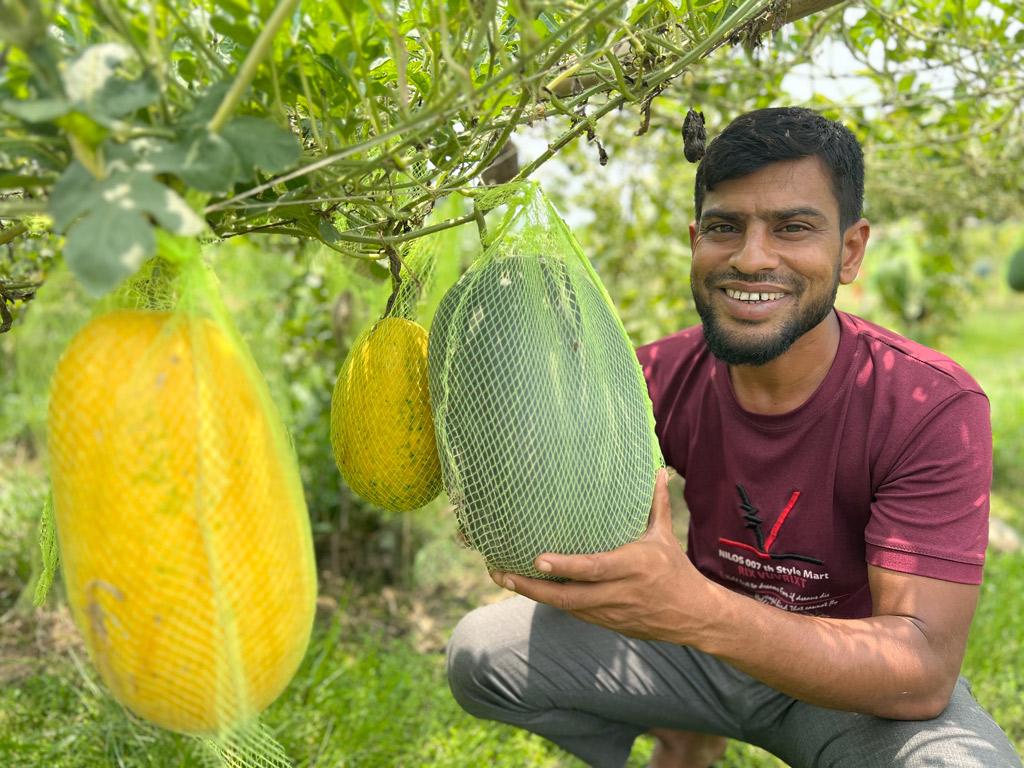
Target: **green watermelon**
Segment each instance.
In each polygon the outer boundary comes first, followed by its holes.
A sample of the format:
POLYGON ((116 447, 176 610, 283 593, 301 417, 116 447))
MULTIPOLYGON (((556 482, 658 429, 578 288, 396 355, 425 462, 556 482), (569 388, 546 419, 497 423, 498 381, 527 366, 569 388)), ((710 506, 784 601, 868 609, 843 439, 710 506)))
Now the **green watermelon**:
POLYGON ((516 255, 494 259, 470 270, 443 298, 432 323, 428 351, 429 385, 443 475, 462 532, 469 544, 483 554, 488 568, 539 577, 532 563, 541 552, 587 553, 611 550, 639 537, 646 529, 657 470, 662 463, 646 386, 634 352, 609 301, 583 264, 552 257, 516 255))

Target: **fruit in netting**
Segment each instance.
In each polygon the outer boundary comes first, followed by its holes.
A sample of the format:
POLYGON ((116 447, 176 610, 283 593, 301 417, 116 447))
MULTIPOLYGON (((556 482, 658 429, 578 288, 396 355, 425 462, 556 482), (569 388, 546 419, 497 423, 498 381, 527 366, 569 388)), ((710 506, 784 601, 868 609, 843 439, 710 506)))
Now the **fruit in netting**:
POLYGON ((445 483, 464 538, 484 556, 488 568, 550 579, 532 566, 541 552, 588 553, 611 550, 639 537, 646 528, 660 457, 647 390, 634 353, 613 310, 595 281, 577 265, 545 255, 502 256, 473 268, 445 294, 434 317, 430 336, 429 381, 445 483))
POLYGON ((60 360, 52 382, 48 421, 55 514, 69 604, 96 668, 116 699, 137 715, 170 730, 194 734, 218 733, 251 719, 275 699, 289 683, 306 650, 315 609, 316 577, 309 523, 295 460, 256 368, 223 327, 207 319, 169 312, 115 310, 95 318, 77 334, 60 360))
POLYGON ((391 511, 409 511, 426 505, 441 492, 442 482, 427 384, 427 331, 417 323, 401 318, 384 318, 356 343, 347 356, 333 390, 331 417, 331 439, 335 460, 344 479, 351 489, 364 499, 391 511))

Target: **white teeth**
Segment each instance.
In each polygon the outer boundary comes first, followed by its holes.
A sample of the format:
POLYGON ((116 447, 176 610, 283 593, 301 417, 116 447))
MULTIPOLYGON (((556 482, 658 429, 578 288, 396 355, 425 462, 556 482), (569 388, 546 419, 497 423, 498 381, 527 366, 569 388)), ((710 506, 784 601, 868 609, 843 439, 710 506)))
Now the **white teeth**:
POLYGON ((751 302, 776 300, 781 298, 785 295, 782 293, 753 293, 741 291, 733 289, 725 289, 726 294, 731 298, 751 302))

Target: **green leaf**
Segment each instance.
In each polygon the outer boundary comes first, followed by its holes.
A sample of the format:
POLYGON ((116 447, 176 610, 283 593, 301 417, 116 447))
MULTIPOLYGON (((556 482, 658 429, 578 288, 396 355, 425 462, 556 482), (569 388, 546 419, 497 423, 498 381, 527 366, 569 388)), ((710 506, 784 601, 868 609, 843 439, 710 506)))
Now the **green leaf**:
POLYGON ((255 41, 256 35, 248 25, 238 23, 234 23, 223 17, 215 16, 211 23, 212 28, 221 35, 246 48, 250 48, 255 41))
POLYGON ((159 95, 159 87, 155 79, 147 73, 138 79, 130 81, 115 77, 108 80, 100 90, 96 92, 87 104, 87 108, 94 114, 101 117, 118 118, 136 111, 155 102, 159 95))
POLYGON ((182 123, 194 126, 204 125, 209 122, 216 112, 220 104, 230 87, 230 81, 221 81, 210 86, 197 100, 191 111, 183 116, 182 123))
POLYGON ((232 16, 236 19, 241 20, 247 19, 250 10, 243 4, 229 0, 215 0, 214 7, 227 11, 232 16))
POLYGON ((0 189, 22 189, 38 187, 47 187, 54 183, 57 177, 51 174, 29 175, 14 173, 8 173, 0 172, 0 189))
POLYGON ((295 136, 291 132, 281 128, 269 120, 250 116, 243 116, 232 120, 222 129, 221 134, 231 145, 239 157, 243 167, 251 173, 251 169, 258 168, 269 173, 277 173, 293 167, 301 157, 301 149, 295 136))
POLYGON ((140 170, 157 173, 174 173, 189 185, 203 192, 218 193, 228 191, 241 175, 241 161, 230 143, 221 136, 211 133, 202 126, 178 142, 165 144, 155 152, 147 156, 145 162, 139 166, 140 170))
POLYGON ((47 497, 40 518, 38 536, 42 562, 42 569, 35 587, 33 599, 33 606, 37 608, 44 605, 55 576, 59 557, 53 508, 52 491, 47 497))
POLYGON ((912 90, 916 79, 916 72, 910 72, 900 78, 897 87, 898 92, 902 93, 906 93, 912 90))
POLYGON ((153 253, 155 245, 154 235, 151 225, 141 213, 126 208, 117 202, 102 201, 97 203, 72 229, 67 236, 63 253, 68 266, 89 293, 96 295, 102 295, 115 287, 125 278, 134 273, 145 259, 153 253))
POLYGON ((92 207, 97 197, 99 182, 79 162, 73 161, 57 182, 50 194, 49 211, 53 221, 54 229, 58 232, 63 232, 80 216, 92 207))
POLYGON ((83 112, 76 109, 56 119, 56 123, 67 133, 74 136, 92 148, 98 147, 109 135, 108 129, 99 122, 83 112))
POLYGON ((317 226, 317 231, 321 239, 328 244, 333 244, 338 242, 340 233, 336 227, 330 222, 322 219, 317 226))
POLYGON ((187 83, 192 83, 196 78, 197 71, 195 63, 193 59, 184 57, 176 61, 178 75, 187 83))
POLYGON ((113 176, 101 185, 100 196, 105 204, 116 205, 127 211, 142 211, 153 216, 162 227, 175 235, 192 236, 200 234, 205 227, 204 222, 187 204, 184 200, 170 189, 146 175, 138 173, 126 173, 113 176))
POLYGON ((370 272, 374 279, 379 280, 384 280, 390 277, 390 272, 387 266, 377 261, 368 261, 367 263, 370 272))
POLYGON ((67 100, 56 98, 48 98, 25 102, 19 102, 12 100, 6 100, 0 103, 0 111, 5 112, 23 121, 30 123, 42 123, 51 121, 66 114, 71 110, 72 106, 67 100))

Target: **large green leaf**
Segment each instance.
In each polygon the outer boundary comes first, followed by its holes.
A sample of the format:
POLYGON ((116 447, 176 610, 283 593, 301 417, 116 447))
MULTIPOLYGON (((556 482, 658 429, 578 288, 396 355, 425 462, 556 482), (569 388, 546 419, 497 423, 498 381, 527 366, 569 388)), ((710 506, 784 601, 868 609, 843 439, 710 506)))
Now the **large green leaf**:
POLYGON ((141 212, 125 207, 122 200, 98 202, 68 233, 64 249, 64 257, 69 267, 87 290, 94 295, 101 295, 112 289, 125 278, 134 273, 145 259, 154 252, 155 242, 152 227, 141 212))
POLYGON ((115 205, 126 211, 140 211, 150 215, 165 229, 176 235, 191 236, 198 235, 204 228, 203 221, 187 204, 183 199, 166 186, 143 174, 135 172, 115 175, 101 184, 99 191, 104 204, 115 205))
POLYGON ((152 172, 175 174, 192 187, 203 192, 220 193, 229 190, 242 175, 242 166, 240 158, 230 143, 223 137, 212 133, 204 127, 199 127, 177 142, 164 142, 156 151, 145 158, 144 169, 152 172))
POLYGON ((159 95, 159 87, 155 79, 147 73, 137 79, 129 81, 118 77, 112 77, 93 95, 88 104, 90 111, 95 115, 101 117, 118 118, 154 103, 159 95))
POLYGON ((255 167, 270 173, 277 173, 293 167, 300 158, 301 150, 296 138, 292 133, 279 127, 269 120, 250 116, 244 116, 232 120, 222 129, 221 134, 233 148, 247 174, 252 177, 255 167))
POLYGON ((111 79, 116 77, 123 64, 132 59, 133 53, 129 47, 120 43, 109 42, 90 46, 69 63, 62 74, 63 83, 66 94, 71 101, 86 104, 99 94, 111 79))
POLYGON ((58 232, 64 232, 76 219, 87 211, 96 201, 99 183, 81 164, 76 161, 71 163, 55 184, 50 196, 49 211, 54 223, 54 229, 58 232))

